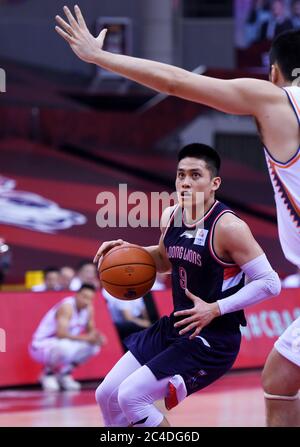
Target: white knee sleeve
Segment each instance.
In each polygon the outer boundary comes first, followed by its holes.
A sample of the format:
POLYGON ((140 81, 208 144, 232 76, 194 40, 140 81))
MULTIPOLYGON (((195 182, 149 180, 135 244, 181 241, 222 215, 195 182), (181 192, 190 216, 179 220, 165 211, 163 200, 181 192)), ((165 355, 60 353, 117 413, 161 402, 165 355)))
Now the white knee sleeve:
POLYGON ((117 388, 109 394, 105 388, 101 385, 97 389, 95 394, 97 403, 98 403, 101 409, 102 414, 105 426, 108 427, 128 427, 129 423, 127 419, 120 408, 118 401, 118 388, 117 388))
POLYGON ((129 426, 130 423, 120 408, 118 401, 118 392, 120 384, 133 372, 137 369, 141 367, 141 365, 131 353, 127 352, 116 364, 107 375, 102 383, 98 387, 95 394, 96 400, 100 407, 104 420, 105 426, 120 427, 124 427, 129 426))
POLYGON ((119 388, 118 399, 119 405, 125 415, 132 426, 141 427, 154 427, 159 425, 162 421, 164 416, 153 404, 156 400, 163 399, 166 394, 168 384, 170 377, 158 380, 147 366, 143 366, 130 375, 128 378, 123 381, 119 388))

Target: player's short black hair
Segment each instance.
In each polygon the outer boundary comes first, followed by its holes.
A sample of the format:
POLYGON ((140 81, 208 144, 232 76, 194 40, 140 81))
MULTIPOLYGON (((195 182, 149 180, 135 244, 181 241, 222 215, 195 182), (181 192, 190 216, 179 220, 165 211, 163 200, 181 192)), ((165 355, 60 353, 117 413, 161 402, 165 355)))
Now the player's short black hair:
POLYGON ((205 144, 199 143, 192 143, 185 146, 179 151, 178 156, 178 163, 183 159, 187 157, 199 158, 206 162, 207 168, 210 172, 212 177, 218 177, 221 164, 221 160, 219 154, 211 147, 205 144))
POLYGON ((292 73, 296 68, 300 68, 300 30, 290 30, 280 34, 273 40, 270 51, 269 55, 270 61, 270 67, 275 63, 277 63, 286 81, 291 81, 295 80, 299 73, 292 73))
POLYGON ((95 292, 96 291, 96 287, 93 284, 89 283, 83 283, 80 287, 78 291, 79 292, 84 289, 88 289, 95 292))

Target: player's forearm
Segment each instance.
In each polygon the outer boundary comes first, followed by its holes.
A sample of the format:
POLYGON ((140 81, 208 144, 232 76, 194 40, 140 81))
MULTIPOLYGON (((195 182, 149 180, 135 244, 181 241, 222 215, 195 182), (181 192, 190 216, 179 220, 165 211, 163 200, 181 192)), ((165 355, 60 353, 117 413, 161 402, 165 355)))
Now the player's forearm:
MULTIPOLYGON (((172 94, 178 79, 183 78, 190 73, 177 67, 158 62, 119 54, 111 53, 101 50, 96 53, 92 62, 105 69, 119 74, 131 80, 160 92, 168 94, 172 94)), ((180 94, 179 90, 177 93, 180 94)))
POLYGON ((163 63, 99 50, 94 53, 92 62, 107 70, 112 71, 138 83, 163 93, 172 95, 208 106, 227 113, 238 114, 243 115, 252 114, 253 110, 249 97, 252 98, 257 89, 257 80, 236 80, 231 81, 200 75, 194 73, 175 66, 163 63), (248 88, 254 83, 251 81, 255 81, 255 87, 248 88), (244 95, 249 89, 252 94, 244 95))
POLYGON ((166 262, 160 251, 158 244, 157 246, 151 246, 143 247, 144 249, 148 251, 149 254, 153 257, 156 267, 157 271, 160 273, 164 273, 168 271, 169 271, 169 267, 166 262))

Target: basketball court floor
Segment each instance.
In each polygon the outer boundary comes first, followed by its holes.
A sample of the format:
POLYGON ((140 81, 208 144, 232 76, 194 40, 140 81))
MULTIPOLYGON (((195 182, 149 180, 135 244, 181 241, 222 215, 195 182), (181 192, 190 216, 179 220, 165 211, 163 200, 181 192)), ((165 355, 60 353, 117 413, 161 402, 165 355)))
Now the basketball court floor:
MULTIPOLYGON (((158 402, 158 406, 166 415, 172 427, 265 427, 263 393, 260 383, 260 371, 247 372, 234 372, 230 373, 205 389, 190 396, 168 413, 164 408, 163 402, 158 402)), ((98 407, 95 403, 94 393, 97 384, 84 384, 82 391, 72 392, 46 393, 38 389, 6 389, 0 390, 0 427, 103 427, 103 420, 98 407)))

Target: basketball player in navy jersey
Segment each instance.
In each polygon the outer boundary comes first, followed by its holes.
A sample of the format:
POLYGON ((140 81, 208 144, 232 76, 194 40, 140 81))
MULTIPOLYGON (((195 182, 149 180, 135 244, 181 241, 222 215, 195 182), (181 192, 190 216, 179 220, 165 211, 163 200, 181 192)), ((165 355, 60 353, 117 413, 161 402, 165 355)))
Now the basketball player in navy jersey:
MULTIPOLYGON (((176 183, 179 205, 166 209, 162 218, 162 233, 158 246, 145 247, 153 257, 159 272, 171 271, 174 312, 193 307, 196 298, 203 316, 201 330, 191 325, 182 336, 176 325, 178 321, 173 312, 169 317, 165 316, 149 328, 128 337, 125 342, 129 350, 111 370, 96 391, 96 398, 101 408, 106 426, 167 426, 168 422, 154 404, 157 400, 165 398, 166 407, 170 409, 188 395, 205 387, 219 378, 231 368, 238 354, 241 340, 240 325, 246 325, 243 308, 280 292, 280 281, 245 222, 240 219, 224 204, 215 199, 215 194, 221 183, 219 175, 220 159, 216 151, 209 146, 194 143, 185 147, 179 152, 176 183), (245 274, 249 282, 245 285, 245 274)), ((98 262, 105 253, 115 246, 125 244, 122 240, 103 242, 93 261, 98 262)))
MULTIPOLYGON (((292 30, 277 36, 272 44, 270 54, 270 69, 269 82, 257 79, 238 79, 224 80, 195 74, 174 66, 124 55, 111 53, 102 49, 107 29, 102 30, 97 38, 91 36, 78 6, 75 6, 75 18, 67 7, 63 8, 69 23, 58 16, 56 31, 67 41, 74 52, 80 59, 117 73, 127 78, 158 91, 203 104, 226 113, 253 116, 256 121, 263 144, 267 163, 275 195, 278 222, 279 238, 285 257, 296 266, 300 268, 300 178, 299 174, 300 164, 300 89, 299 79, 300 57, 300 30, 292 30)), ((300 403, 298 391, 300 387, 300 319, 299 316, 277 340, 267 360, 263 374, 263 384, 265 395, 267 426, 300 426, 300 403)), ((196 297, 192 318, 198 317, 198 326, 202 326, 202 315, 196 297)))

